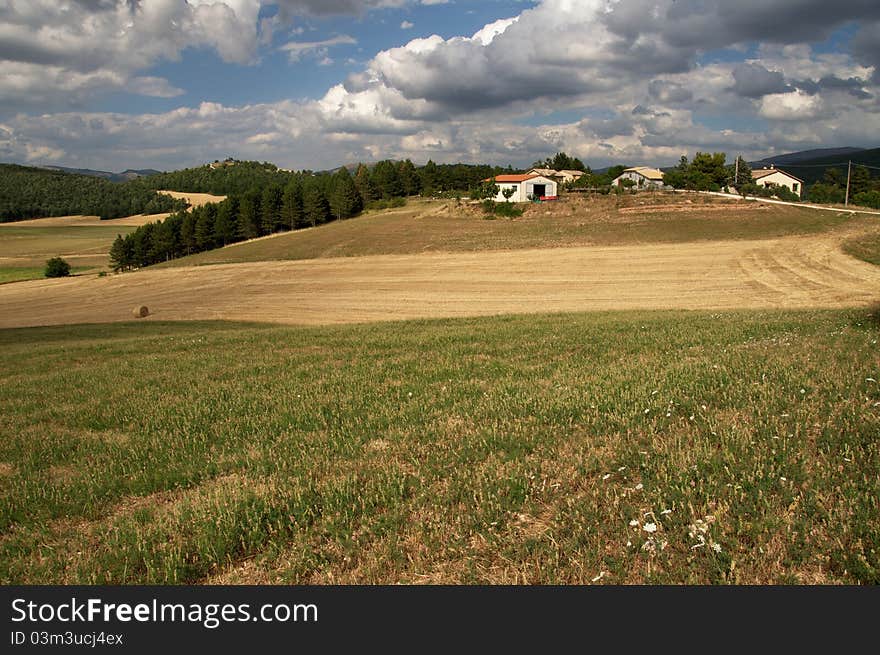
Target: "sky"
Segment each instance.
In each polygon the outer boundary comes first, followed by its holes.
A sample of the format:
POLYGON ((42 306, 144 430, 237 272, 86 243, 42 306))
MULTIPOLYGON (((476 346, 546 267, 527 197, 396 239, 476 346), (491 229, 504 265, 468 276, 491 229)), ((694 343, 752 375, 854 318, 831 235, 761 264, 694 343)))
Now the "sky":
POLYGON ((613 164, 670 165, 698 151, 724 152, 752 159, 806 149, 843 146, 880 147, 880 1, 869 0, 417 0, 0 0, 0 161, 37 165, 60 165, 118 171, 130 168, 179 169, 229 157, 272 162, 284 168, 322 170, 350 163, 409 158, 415 163, 486 163, 524 167, 562 150, 597 168, 613 164))

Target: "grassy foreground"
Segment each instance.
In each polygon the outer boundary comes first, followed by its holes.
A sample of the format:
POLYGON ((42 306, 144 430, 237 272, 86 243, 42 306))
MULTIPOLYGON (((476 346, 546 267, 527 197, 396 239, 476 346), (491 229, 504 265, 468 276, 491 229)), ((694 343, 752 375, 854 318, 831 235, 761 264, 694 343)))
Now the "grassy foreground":
POLYGON ((313 329, 224 324, 130 324, 0 331, 0 582, 15 583, 287 582, 292 583, 606 583, 880 583, 880 370, 878 321, 866 311, 843 312, 586 314, 398 323, 313 329))

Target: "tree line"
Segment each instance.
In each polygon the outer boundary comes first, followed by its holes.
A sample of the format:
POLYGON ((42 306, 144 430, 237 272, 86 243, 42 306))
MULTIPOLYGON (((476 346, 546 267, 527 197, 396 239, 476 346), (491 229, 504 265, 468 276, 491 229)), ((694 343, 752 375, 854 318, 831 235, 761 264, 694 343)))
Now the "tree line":
POLYGON ((139 179, 121 183, 112 182, 101 178, 10 164, 0 164, 0 222, 5 222, 54 216, 79 215, 96 215, 105 220, 137 214, 152 214, 176 211, 186 206, 184 202, 156 192, 139 179))
MULTIPOLYGON (((505 172, 513 172, 513 169, 484 165, 454 164, 437 164, 430 160, 424 167, 416 167, 410 159, 401 161, 383 160, 371 166, 360 164, 353 168, 353 176, 365 206, 373 201, 408 196, 459 192, 463 195, 485 178, 505 172)), ((323 178, 335 172, 293 171, 281 169, 270 163, 229 160, 199 167, 154 175, 144 180, 153 189, 167 189, 184 192, 209 193, 219 195, 242 195, 252 190, 275 186, 286 187, 292 180, 302 176, 323 178)))
POLYGON ((363 210, 364 201, 347 169, 343 168, 333 174, 316 176, 301 174, 291 176, 286 185, 272 184, 227 197, 224 201, 175 213, 164 220, 146 224, 126 236, 118 235, 110 250, 111 266, 116 271, 130 270, 278 232, 301 229, 355 216, 363 210))

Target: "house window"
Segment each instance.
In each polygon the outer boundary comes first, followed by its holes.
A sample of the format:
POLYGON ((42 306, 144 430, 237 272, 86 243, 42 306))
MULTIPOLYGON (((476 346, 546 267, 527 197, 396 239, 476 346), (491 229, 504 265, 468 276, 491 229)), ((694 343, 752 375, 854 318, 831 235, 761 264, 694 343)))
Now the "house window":
POLYGON ((799 193, 799 184, 797 183, 793 183, 792 185, 792 189, 794 193, 799 193))

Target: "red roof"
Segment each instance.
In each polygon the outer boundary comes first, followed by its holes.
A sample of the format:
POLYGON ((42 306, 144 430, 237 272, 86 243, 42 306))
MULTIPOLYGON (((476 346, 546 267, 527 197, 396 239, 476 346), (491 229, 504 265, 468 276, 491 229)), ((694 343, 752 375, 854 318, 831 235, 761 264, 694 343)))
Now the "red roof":
POLYGON ((499 175, 494 178, 489 178, 483 181, 494 181, 500 183, 520 183, 533 178, 540 177, 540 175, 534 174, 516 174, 512 175, 499 175))

